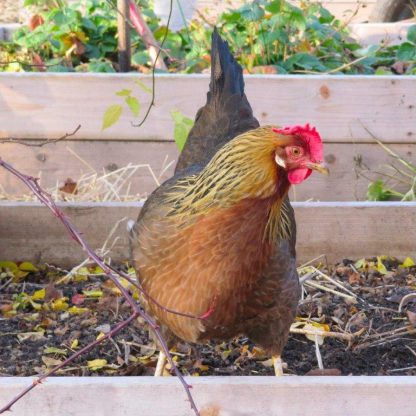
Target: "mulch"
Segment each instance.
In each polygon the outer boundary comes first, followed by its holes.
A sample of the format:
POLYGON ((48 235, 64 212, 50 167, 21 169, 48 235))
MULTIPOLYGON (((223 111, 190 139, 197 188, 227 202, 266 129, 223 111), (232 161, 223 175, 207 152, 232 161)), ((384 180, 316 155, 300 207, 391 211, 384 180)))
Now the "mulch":
MULTIPOLYGON (((355 261, 345 260, 335 265, 318 265, 316 269, 309 266, 300 269, 304 285, 304 295, 298 310, 298 317, 288 342, 282 357, 287 364, 286 374, 294 375, 416 375, 416 295, 416 267, 409 258, 405 263, 383 256, 378 258, 355 261), (310 331, 325 331, 323 335, 311 335, 310 331)), ((75 272, 70 279, 58 282, 67 272, 48 265, 36 267, 26 263, 6 268, 4 262, 0 272, 0 376, 31 376, 43 373, 106 332, 129 315, 129 307, 114 286, 97 266, 84 267, 75 272)), ((157 352, 143 322, 139 319, 113 338, 96 347, 61 370, 56 374, 69 376, 124 375, 152 375, 156 364, 157 352)), ((192 346, 180 344, 171 352, 183 375, 273 375, 270 357, 243 336, 226 342, 212 342, 206 345, 192 346)), ((127 266, 119 265, 126 270, 127 266)))

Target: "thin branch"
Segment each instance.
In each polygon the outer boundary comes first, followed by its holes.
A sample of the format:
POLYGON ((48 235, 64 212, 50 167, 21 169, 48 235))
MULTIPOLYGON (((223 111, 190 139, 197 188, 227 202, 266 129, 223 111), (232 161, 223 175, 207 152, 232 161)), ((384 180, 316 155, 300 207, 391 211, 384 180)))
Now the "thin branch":
POLYGON ((95 252, 84 239, 79 231, 56 205, 51 196, 40 187, 36 178, 21 173, 12 166, 0 158, 0 165, 17 177, 37 196, 41 203, 48 207, 52 212, 63 224, 72 238, 78 243, 87 254, 97 265, 101 267, 106 274, 120 291, 132 309, 132 314, 125 320, 117 325, 103 337, 94 341, 45 374, 39 377, 29 386, 0 409, 0 414, 10 410, 14 404, 48 377, 54 374, 63 366, 71 362, 83 353, 91 349, 105 340, 113 336, 140 315, 154 332, 159 342, 161 347, 173 369, 183 386, 185 390, 192 409, 197 416, 199 416, 199 412, 194 401, 190 391, 190 387, 187 383, 177 367, 170 354, 169 349, 155 321, 144 311, 139 306, 127 290, 122 285, 113 269, 106 264, 102 258, 95 253, 95 252))
POLYGON ((74 135, 80 130, 81 126, 82 125, 78 125, 72 133, 67 133, 64 135, 58 138, 54 139, 47 139, 43 141, 40 143, 34 143, 26 141, 21 139, 15 138, 0 139, 0 143, 13 143, 22 145, 30 147, 42 147, 48 144, 54 143, 65 140, 66 139, 74 135))
POLYGON ((169 30, 170 21, 172 16, 173 6, 173 0, 170 0, 170 6, 169 13, 166 25, 166 30, 164 34, 164 36, 161 42, 160 47, 157 54, 155 59, 155 63, 152 67, 152 96, 151 101, 144 116, 142 120, 137 124, 131 123, 135 127, 140 127, 143 125, 147 118, 151 110, 155 103, 155 73, 156 67, 155 65, 161 53, 161 51, 166 40, 169 30))

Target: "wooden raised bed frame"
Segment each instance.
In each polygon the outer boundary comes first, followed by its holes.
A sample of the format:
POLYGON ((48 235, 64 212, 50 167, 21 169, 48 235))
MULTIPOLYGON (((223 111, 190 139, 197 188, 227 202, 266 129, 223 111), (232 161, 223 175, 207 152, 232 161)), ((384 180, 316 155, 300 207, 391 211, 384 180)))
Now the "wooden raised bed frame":
MULTIPOLYGON (((382 416, 386 415, 405 416, 414 416, 416 407, 416 377, 402 376, 374 377, 239 377, 192 377, 187 380, 193 385, 192 392, 202 416, 292 416, 296 415, 325 416, 382 416)), ((40 415, 45 416, 89 416, 93 414, 103 416, 121 415, 126 416, 193 416, 189 404, 185 399, 182 387, 176 378, 170 377, 53 377, 43 384, 14 406, 12 416, 40 415)), ((0 378, 0 404, 19 392, 31 382, 31 378, 0 378)))
MULTIPOLYGON (((93 168, 99 171, 106 167, 123 166, 130 162, 134 164, 149 164, 158 174, 166 158, 171 161, 177 158, 177 149, 172 140, 174 125, 169 111, 176 109, 193 118, 197 108, 204 104, 208 83, 208 75, 158 75, 156 81, 156 104, 143 127, 135 128, 127 110, 116 125, 106 130, 101 130, 103 115, 108 106, 123 101, 114 94, 124 88, 132 88, 137 94, 144 110, 148 104, 151 96, 135 84, 136 80, 150 86, 151 77, 142 75, 73 74, 47 74, 31 73, 13 74, 1 73, 0 78, 0 138, 55 139, 74 130, 79 123, 81 128, 76 135, 62 142, 39 148, 19 146, 12 143, 0 143, 2 157, 17 167, 23 167, 28 174, 37 175, 42 171, 43 184, 48 187, 69 177, 75 179, 89 170, 83 162, 68 151, 67 146, 93 168)), ((416 76, 281 76, 254 75, 246 77, 247 95, 261 124, 271 123, 285 125, 310 123, 318 128, 325 142, 325 158, 331 170, 330 178, 316 175, 292 191, 292 200, 348 201, 365 199, 368 181, 357 174, 357 170, 366 167, 376 170, 388 160, 387 153, 376 143, 368 131, 389 145, 394 151, 410 159, 414 156, 416 132, 416 76)), ((148 170, 142 168, 133 180, 132 191, 146 193, 154 189, 155 183, 148 170)), ((0 182, 7 193, 16 194, 24 192, 24 187, 4 171, 0 171, 0 182)), ((172 168, 166 172, 164 178, 172 175, 172 168)))

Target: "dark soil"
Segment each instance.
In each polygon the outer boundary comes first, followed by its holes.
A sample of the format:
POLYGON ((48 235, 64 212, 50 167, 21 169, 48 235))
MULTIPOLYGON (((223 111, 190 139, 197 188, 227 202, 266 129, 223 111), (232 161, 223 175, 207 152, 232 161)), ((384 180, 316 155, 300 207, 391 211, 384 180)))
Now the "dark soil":
MULTIPOLYGON (((303 334, 291 334, 282 358, 287 364, 287 374, 370 375, 416 375, 416 297, 406 296, 399 313, 399 305, 404 296, 416 292, 416 266, 401 267, 396 259, 371 259, 360 264, 345 260, 334 267, 319 267, 324 273, 339 282, 345 290, 316 275, 306 282, 313 282, 348 295, 347 290, 353 292, 355 299, 346 298, 306 284, 304 297, 299 306, 297 326, 301 331, 307 324, 342 336, 325 337, 319 348, 324 370, 319 370, 314 338, 309 339, 303 334)), ((0 376, 26 376, 43 373, 92 341, 129 315, 129 308, 106 276, 92 275, 80 282, 79 276, 67 283, 58 284, 57 280, 65 274, 45 266, 38 271, 19 278, 4 269, 0 275, 0 376), (45 293, 40 292, 45 287, 45 293)), ((125 329, 110 341, 106 341, 59 371, 57 375, 152 375, 158 354, 142 322, 138 321, 125 329)), ((246 338, 240 337, 229 342, 208 344, 192 348, 180 343, 172 353, 183 374, 200 375, 273 375, 270 358, 246 338)))

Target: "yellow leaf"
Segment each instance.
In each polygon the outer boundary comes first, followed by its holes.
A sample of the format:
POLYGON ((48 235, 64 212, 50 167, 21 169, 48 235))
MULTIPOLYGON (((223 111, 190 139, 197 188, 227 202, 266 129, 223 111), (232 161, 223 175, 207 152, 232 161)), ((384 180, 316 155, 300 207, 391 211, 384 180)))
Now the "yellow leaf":
POLYGON ((98 298, 103 296, 103 292, 102 291, 97 289, 92 289, 94 290, 83 290, 83 294, 86 296, 91 297, 98 298))
POLYGON ((18 280, 22 279, 28 275, 29 273, 30 272, 19 270, 17 270, 13 272, 15 279, 18 280))
POLYGON ((28 262, 23 262, 19 265, 19 269, 23 271, 32 272, 37 272, 38 270, 32 263, 28 262))
POLYGON ((8 271, 14 272, 18 270, 18 267, 16 263, 9 261, 0 261, 0 268, 6 270, 10 270, 8 271))
POLYGON ((43 289, 38 290, 34 292, 34 293, 31 297, 31 298, 34 302, 36 300, 40 300, 44 299, 46 291, 44 287, 43 289))
POLYGON ((96 340, 98 340, 104 337, 105 335, 105 333, 101 332, 100 332, 96 338, 96 340))
POLYGON ((91 271, 89 272, 92 274, 105 274, 103 269, 99 266, 97 266, 91 271))
POLYGON ((128 273, 131 277, 133 279, 137 278, 136 277, 136 271, 133 267, 129 267, 127 273, 128 271, 128 273))
POLYGON ((378 257, 377 258, 377 266, 376 268, 379 273, 384 275, 385 274, 389 273, 388 272, 385 266, 382 261, 382 257, 380 256, 378 257))
POLYGON ((411 267, 415 265, 415 263, 412 258, 408 257, 407 257, 399 267, 403 268, 407 268, 411 267))
POLYGON ((312 321, 311 324, 315 327, 320 329, 324 331, 330 331, 330 326, 327 324, 320 323, 318 322, 312 321))
POLYGON ((122 114, 123 108, 121 105, 115 104, 114 105, 110 105, 105 112, 103 117, 102 130, 104 130, 108 128, 117 122, 122 114))
POLYGON ((48 347, 43 350, 44 354, 51 354, 66 355, 67 353, 67 351, 66 350, 54 347, 48 347))
POLYGON ((107 360, 103 359, 96 359, 87 362, 88 366, 88 368, 94 371, 101 369, 105 366, 107 365, 107 360))
POLYGON ((69 313, 75 315, 79 315, 85 313, 89 311, 89 308, 83 308, 75 306, 71 306, 68 310, 69 313))
POLYGON ((69 306, 67 302, 65 302, 69 299, 67 297, 63 297, 56 300, 51 303, 52 310, 56 311, 60 311, 67 310, 69 306))
POLYGON ((359 269, 364 268, 367 262, 366 261, 363 257, 362 259, 357 260, 355 263, 355 268, 359 269))
POLYGON ((79 343, 78 339, 74 339, 71 344, 70 348, 72 349, 76 349, 78 347, 79 343))
POLYGON ((36 310, 37 310, 37 311, 42 309, 42 305, 38 303, 37 303, 30 299, 30 303, 32 307, 36 310))

